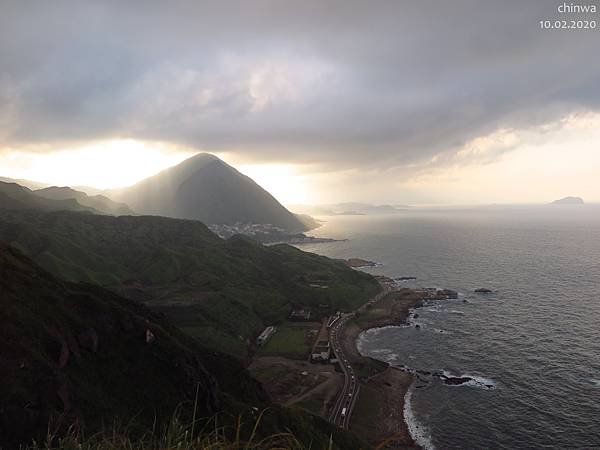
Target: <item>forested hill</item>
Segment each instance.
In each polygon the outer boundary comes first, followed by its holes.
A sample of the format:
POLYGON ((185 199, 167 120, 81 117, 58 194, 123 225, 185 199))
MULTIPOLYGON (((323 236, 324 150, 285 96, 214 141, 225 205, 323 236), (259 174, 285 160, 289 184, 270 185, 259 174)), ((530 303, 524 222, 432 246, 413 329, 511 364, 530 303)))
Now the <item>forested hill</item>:
POLYGON ((349 268, 339 262, 285 245, 265 247, 247 238, 237 236, 223 241, 200 222, 152 216, 129 216, 115 217, 70 212, 4 211, 0 215, 0 239, 16 246, 53 274, 70 281, 83 281, 98 284, 164 312, 180 327, 206 344, 242 356, 246 354, 248 345, 265 326, 283 320, 294 306, 308 306, 323 315, 339 309, 351 310, 381 289, 375 279, 369 275, 349 268))
MULTIPOLYGON (((279 432, 291 432, 299 441, 312 443, 314 448, 327 448, 331 438, 336 449, 359 448, 360 444, 352 436, 301 410, 291 410, 270 405, 263 391, 234 357, 206 348, 173 326, 161 315, 136 302, 130 301, 97 286, 62 281, 40 268, 16 249, 0 243, 0 398, 0 448, 11 449, 35 441, 43 443, 49 431, 60 436, 69 428, 88 437, 99 431, 109 432, 114 425, 134 437, 152 433, 161 433, 177 409, 182 427, 194 417, 208 420, 219 412, 220 425, 236 425, 239 416, 242 424, 240 438, 249 439, 258 412, 267 409, 257 429, 256 439, 279 432)), ((196 429, 204 427, 201 419, 196 429)))

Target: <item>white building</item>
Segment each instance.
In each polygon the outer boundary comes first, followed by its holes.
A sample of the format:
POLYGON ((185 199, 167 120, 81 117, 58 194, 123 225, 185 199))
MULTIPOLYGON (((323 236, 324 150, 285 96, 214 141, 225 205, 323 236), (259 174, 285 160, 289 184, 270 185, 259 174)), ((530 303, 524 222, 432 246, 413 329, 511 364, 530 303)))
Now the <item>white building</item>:
POLYGON ((268 340, 276 331, 276 327, 272 326, 268 326, 270 327, 265 328, 258 337, 257 340, 257 344, 260 346, 264 345, 268 340))

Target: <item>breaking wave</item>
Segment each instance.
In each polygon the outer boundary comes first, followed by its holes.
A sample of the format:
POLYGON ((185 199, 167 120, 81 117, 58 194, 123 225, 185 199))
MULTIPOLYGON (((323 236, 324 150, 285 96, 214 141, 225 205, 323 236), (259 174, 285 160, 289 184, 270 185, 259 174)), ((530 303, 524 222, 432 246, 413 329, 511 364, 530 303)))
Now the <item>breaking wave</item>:
POLYGON ((415 383, 413 382, 405 395, 403 413, 404 411, 404 419, 410 434, 414 442, 426 450, 434 450, 435 448, 432 442, 429 428, 421 424, 414 415, 412 408, 412 394, 414 389, 415 383))

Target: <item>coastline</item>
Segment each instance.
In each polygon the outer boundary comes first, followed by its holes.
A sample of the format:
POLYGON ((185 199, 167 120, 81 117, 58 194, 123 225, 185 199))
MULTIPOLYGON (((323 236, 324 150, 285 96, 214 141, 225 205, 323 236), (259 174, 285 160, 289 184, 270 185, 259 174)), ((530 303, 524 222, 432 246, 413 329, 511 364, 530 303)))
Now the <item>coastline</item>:
POLYGON ((411 309, 419 306, 426 297, 426 293, 407 288, 402 288, 391 292, 362 312, 345 328, 342 345, 361 375, 361 394, 358 399, 356 408, 358 412, 354 414, 350 423, 352 429, 374 446, 381 448, 404 449, 421 449, 411 435, 405 416, 406 397, 414 380, 414 376, 379 360, 362 356, 357 346, 359 337, 364 331, 389 326, 399 326, 405 324, 411 309))

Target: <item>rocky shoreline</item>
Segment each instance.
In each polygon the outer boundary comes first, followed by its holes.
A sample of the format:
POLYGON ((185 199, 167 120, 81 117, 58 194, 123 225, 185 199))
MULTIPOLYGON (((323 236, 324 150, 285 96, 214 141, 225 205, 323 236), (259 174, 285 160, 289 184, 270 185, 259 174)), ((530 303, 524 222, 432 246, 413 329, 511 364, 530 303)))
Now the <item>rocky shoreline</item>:
MULTIPOLYGON (((356 425, 359 431, 368 429, 362 437, 378 448, 395 449, 420 449, 421 447, 414 442, 405 419, 405 400, 408 390, 416 379, 423 381, 424 374, 405 367, 395 367, 381 361, 361 355, 357 345, 360 335, 368 330, 390 326, 402 326, 410 323, 411 311, 421 306, 426 301, 452 299, 458 298, 458 293, 448 289, 427 288, 423 289, 397 288, 390 288, 391 284, 386 284, 390 290, 387 295, 358 314, 355 320, 346 327, 343 341, 344 349, 355 365, 372 370, 366 378, 361 378, 362 384, 361 393, 364 403, 368 402, 363 398, 368 397, 374 407, 370 408, 370 423, 363 419, 352 420, 351 425, 356 425), (402 402, 397 401, 402 398, 402 402)), ((446 384, 458 385, 472 380, 465 377, 455 377, 442 374, 428 374, 430 378, 436 377, 446 384)), ((358 401, 360 408, 361 396, 358 401)), ((412 317, 418 317, 417 313, 412 317)))
POLYGON ((366 430, 364 436, 371 444, 380 448, 401 449, 419 449, 420 447, 413 441, 404 418, 404 401, 398 402, 399 397, 404 399, 414 379, 413 374, 400 370, 385 363, 361 355, 356 344, 361 333, 370 329, 388 326, 397 326, 406 324, 411 309, 420 305, 428 296, 426 291, 405 288, 392 291, 359 315, 356 319, 346 327, 342 344, 353 363, 359 367, 371 368, 374 373, 370 373, 363 382, 357 408, 361 408, 361 404, 370 401, 376 403, 369 409, 367 404, 362 409, 371 411, 369 420, 358 419, 351 421, 351 429, 366 430))

